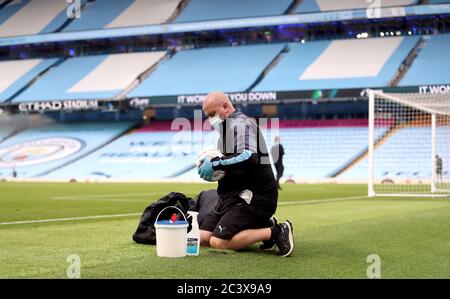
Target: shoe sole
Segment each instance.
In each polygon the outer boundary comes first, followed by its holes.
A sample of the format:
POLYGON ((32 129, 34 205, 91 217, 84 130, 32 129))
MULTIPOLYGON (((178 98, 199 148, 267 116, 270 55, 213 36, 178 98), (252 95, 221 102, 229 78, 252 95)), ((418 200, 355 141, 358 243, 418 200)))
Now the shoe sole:
POLYGON ((273 249, 277 246, 274 244, 273 246, 269 248, 270 247, 266 248, 260 248, 260 250, 266 251, 270 251, 275 250, 273 249))
POLYGON ((292 223, 288 220, 286 220, 286 222, 289 228, 289 235, 290 251, 285 254, 280 256, 286 257, 290 256, 292 253, 294 249, 294 242, 293 231, 293 227, 292 223))

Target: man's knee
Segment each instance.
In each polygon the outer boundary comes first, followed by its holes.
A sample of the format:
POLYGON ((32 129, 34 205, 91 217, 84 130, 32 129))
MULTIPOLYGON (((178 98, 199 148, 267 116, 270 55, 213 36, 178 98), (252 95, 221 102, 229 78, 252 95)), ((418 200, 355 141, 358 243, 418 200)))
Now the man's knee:
POLYGON ((219 249, 231 249, 233 248, 229 248, 229 244, 230 242, 231 241, 222 239, 215 237, 211 237, 210 239, 210 243, 211 247, 219 249))

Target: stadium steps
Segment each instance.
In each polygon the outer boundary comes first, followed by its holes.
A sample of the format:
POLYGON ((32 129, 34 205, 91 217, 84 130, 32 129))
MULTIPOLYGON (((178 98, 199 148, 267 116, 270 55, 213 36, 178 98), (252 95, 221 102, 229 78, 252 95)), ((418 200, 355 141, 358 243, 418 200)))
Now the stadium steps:
POLYGON ((248 87, 248 88, 244 91, 249 92, 261 82, 270 70, 274 68, 281 60, 286 53, 289 52, 289 46, 285 45, 283 48, 275 57, 263 70, 260 75, 256 78, 255 82, 248 87))
POLYGON ((103 143, 89 151, 88 151, 82 155, 81 155, 74 159, 68 161, 51 169, 45 171, 34 176, 32 177, 34 178, 38 178, 49 174, 66 166, 82 159, 106 146, 116 140, 129 133, 135 129, 137 128, 137 124, 133 124, 135 125, 131 125, 129 129, 119 134, 103 143))
POLYGON ((19 128, 21 129, 17 129, 13 131, 9 134, 2 138, 0 138, 0 144, 5 141, 8 140, 8 139, 13 137, 22 131, 25 128, 19 128))
POLYGON ((297 14, 297 9, 300 5, 302 1, 303 0, 296 0, 291 3, 291 4, 284 13, 285 15, 290 14, 297 14))
POLYGON ((164 56, 158 61, 151 66, 146 70, 139 75, 138 76, 130 85, 114 97, 113 100, 121 100, 125 99, 127 95, 131 92, 138 86, 155 71, 158 67, 160 62, 166 60, 170 59, 175 53, 175 51, 172 51, 168 50, 164 56))
POLYGON ((44 116, 38 115, 31 116, 26 114, 15 114, 4 117, 0 117, 0 128, 4 127, 15 128, 11 132, 3 137, 0 137, 0 144, 5 141, 28 129, 38 126, 46 124, 53 121, 44 116))
POLYGON ((411 50, 410 52, 401 64, 399 68, 393 78, 389 81, 388 86, 391 87, 397 87, 399 83, 403 78, 409 69, 420 52, 426 45, 428 40, 423 37, 421 37, 417 43, 411 50))
POLYGON ((0 4, 0 9, 1 9, 5 7, 11 2, 14 0, 8 0, 0 4))
MULTIPOLYGON (((368 156, 368 146, 364 149, 353 158, 351 159, 346 163, 334 171, 330 173, 327 177, 331 177, 333 178, 337 177, 358 163, 368 156)), ((382 145, 384 143, 391 137, 396 134, 399 130, 405 127, 405 125, 403 124, 397 124, 399 125, 394 125, 391 127, 383 134, 377 139, 374 145, 374 150, 378 147, 382 145)))
POLYGON ((51 65, 42 71, 36 76, 31 80, 15 93, 8 98, 8 99, 4 101, 4 103, 8 103, 10 102, 16 97, 22 93, 29 87, 33 84, 43 76, 51 70, 56 67, 63 63, 63 62, 67 60, 67 57, 63 57, 65 58, 61 58, 51 65))
POLYGON ((171 16, 167 19, 166 24, 171 23, 176 19, 189 3, 189 0, 182 0, 178 5, 177 7, 171 16))

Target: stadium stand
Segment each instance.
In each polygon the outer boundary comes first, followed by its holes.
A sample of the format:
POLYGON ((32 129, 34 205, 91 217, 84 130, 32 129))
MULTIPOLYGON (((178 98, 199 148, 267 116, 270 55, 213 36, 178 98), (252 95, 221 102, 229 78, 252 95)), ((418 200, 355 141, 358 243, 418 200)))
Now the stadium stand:
MULTIPOLYGON (((22 8, 29 2, 26 1, 16 1, 8 4, 0 10, 0 26, 13 15, 22 8)), ((0 5, 2 4, 6 1, 2 1, 2 3, 0 3, 0 5)))
MULTIPOLYGON (((108 179, 137 180, 172 178, 187 180, 199 180, 198 175, 195 169, 187 170, 197 158, 197 153, 206 148, 215 148, 218 133, 206 131, 202 132, 204 140, 199 139, 201 132, 193 133, 181 133, 169 131, 167 125, 160 126, 157 122, 147 128, 140 129, 125 135, 90 155, 56 171, 48 174, 46 178, 71 179, 82 179, 86 178, 91 180, 108 179)), ((280 130, 263 130, 267 143, 271 146, 274 136, 279 134, 286 149, 285 163, 285 177, 291 177, 308 179, 315 178, 323 178, 355 158, 355 156, 367 147, 367 119, 352 120, 283 121, 280 130)), ((376 136, 380 136, 386 130, 376 130, 376 136)))
POLYGON ((275 1, 269 0, 248 0, 244 1, 238 0, 190 0, 187 6, 173 22, 189 22, 236 18, 255 17, 279 15, 284 14, 293 2, 293 0, 279 0, 275 1))
MULTIPOLYGON (((54 0, 23 0, 21 1, 13 1, 8 4, 4 8, 0 10, 0 37, 38 34, 55 32, 57 30, 68 20, 67 15, 67 10, 68 4, 66 1, 54 0)), ((81 1, 83 4, 86 0, 81 1)))
POLYGON ((7 100, 28 84, 41 73, 57 62, 59 59, 27 59, 23 60, 0 61, 0 103, 7 100))
POLYGON ((0 121, 0 143, 13 132, 13 128, 8 126, 3 126, 0 121))
POLYGON ((37 123, 44 124, 45 122, 39 116, 35 117, 31 117, 31 118, 26 115, 12 114, 6 114, 0 113, 0 145, 5 139, 10 138, 14 135, 32 126, 37 123))
MULTIPOLYGON (((395 181, 397 179, 429 179, 431 176, 431 132, 430 128, 408 127, 399 130, 393 135, 375 149, 374 157, 375 161, 374 174, 375 178, 382 179, 391 179, 395 181), (405 144, 411 144, 410 139, 415 141, 414 147, 405 147, 405 144), (400 164, 402 168, 398 168, 400 164)), ((368 163, 367 158, 364 158, 347 171, 341 174, 338 178, 349 179, 368 179, 368 163)), ((450 172, 449 166, 450 156, 445 156, 449 151, 443 147, 448 146, 448 142, 438 142, 436 150, 443 160, 443 174, 450 172)), ((450 133, 449 127, 437 131, 437 138, 447 138, 450 133)))
POLYGON ((206 93, 212 90, 222 90, 228 92, 239 92, 247 90, 256 80, 260 76, 262 72, 280 52, 284 48, 285 44, 273 44, 271 45, 262 45, 230 47, 206 48, 181 51, 177 53, 169 60, 161 62, 155 72, 133 91, 128 95, 129 97, 150 96, 178 95, 187 94, 206 93))
POLYGON ((450 3, 450 1, 448 0, 430 0, 430 3, 433 4, 446 4, 450 3))
MULTIPOLYGON (((367 125, 364 127, 357 126, 341 127, 326 121, 310 121, 305 127, 293 128, 281 128, 278 132, 286 152, 283 161, 285 167, 283 177, 287 179, 292 178, 303 180, 304 179, 317 179, 329 177, 331 173, 338 169, 350 161, 361 151, 366 147, 368 130, 367 125), (306 126, 314 124, 311 128, 306 126)), ((178 177, 180 179, 188 179, 193 180, 199 177, 197 172, 194 169, 178 177)), ((274 132, 269 131, 263 133, 269 146, 273 145, 274 132)), ((381 135, 381 130, 376 132, 381 135)), ((303 121, 297 121, 299 124, 303 121)))
POLYGON ((81 12, 83 17, 72 21, 63 31, 91 30, 95 29, 124 27, 148 25, 159 24, 167 22, 174 12, 182 0, 97 0, 94 2, 90 2, 85 5, 81 12))
POLYGON ((449 84, 449 78, 448 71, 450 68, 450 61, 448 58, 448 50, 450 47, 450 34, 443 34, 441 35, 435 35, 430 37, 425 47, 421 50, 402 80, 400 82, 399 86, 408 86, 430 84, 449 84))
POLYGON ((6 140, 0 144, 0 171, 5 172, 15 166, 17 170, 19 177, 24 178, 35 177, 52 169, 59 167, 80 157, 98 148, 127 131, 133 125, 130 123, 73 123, 69 124, 57 123, 48 124, 34 128, 27 129, 6 140))
POLYGON ((91 56, 70 58, 57 67, 53 69, 40 79, 30 86, 27 90, 16 97, 12 102, 30 102, 42 100, 59 100, 82 99, 104 99, 113 97, 126 88, 142 73, 151 67, 160 60, 164 56, 166 52, 146 52, 144 53, 133 53, 91 56))
MULTIPOLYGON (((204 147, 209 148, 215 147, 217 136, 217 132, 203 132, 205 140, 203 143, 200 136, 190 132, 166 131, 171 127, 164 126, 160 127, 157 122, 153 125, 130 132, 101 149, 74 163, 49 174, 45 177, 63 179, 88 179, 92 180, 103 179, 142 180, 168 178, 176 176, 180 171, 193 165, 194 161, 198 158, 197 155, 204 147)), ((197 134, 203 134, 199 130, 197 134)))
MULTIPOLYGON (((370 1, 362 0, 342 0, 338 1, 328 0, 302 0, 299 6, 296 11, 298 13, 321 12, 326 11, 351 10, 354 9, 364 9, 368 8, 371 3, 370 1)), ((419 0, 384 0, 379 2, 380 7, 405 6, 417 4, 419 0)))
POLYGON ((258 91, 274 91, 323 89, 344 88, 361 88, 386 86, 396 73, 400 65, 420 39, 416 37, 387 37, 389 38, 357 39, 312 42, 304 44, 289 44, 290 50, 253 90, 258 91))
MULTIPOLYGON (((326 120, 310 121, 298 128, 290 128, 280 129, 280 136, 286 152, 284 163, 285 167, 284 178, 291 177, 305 179, 310 179, 330 177, 332 173, 354 160, 357 155, 366 149, 368 132, 367 123, 367 119, 354 119, 352 120, 326 120)), ((375 136, 380 137, 386 130, 376 129, 375 136)), ((294 121, 294 122, 302 123, 302 121, 294 121)))

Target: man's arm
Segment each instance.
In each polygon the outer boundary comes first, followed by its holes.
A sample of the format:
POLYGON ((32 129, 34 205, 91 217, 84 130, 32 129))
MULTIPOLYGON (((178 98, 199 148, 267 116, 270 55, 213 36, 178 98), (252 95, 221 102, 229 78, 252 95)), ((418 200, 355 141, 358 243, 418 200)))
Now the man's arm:
POLYGON ((252 167, 258 164, 257 145, 257 132, 258 128, 256 124, 248 119, 241 119, 233 129, 233 134, 234 140, 227 140, 227 142, 232 142, 230 147, 237 149, 235 154, 221 158, 216 158, 212 160, 212 165, 214 170, 221 170, 226 171, 241 170, 252 167))

